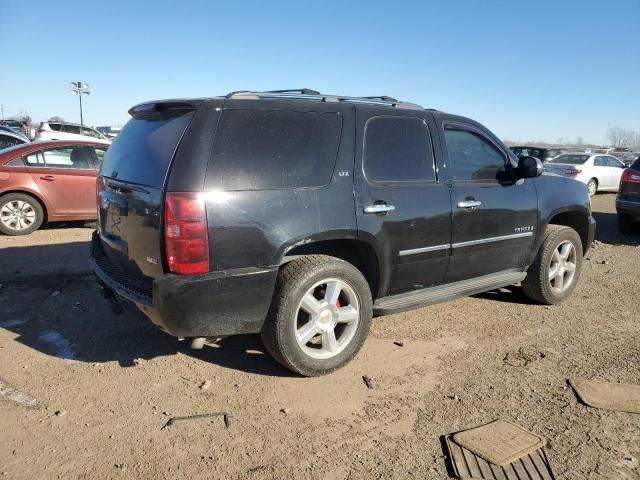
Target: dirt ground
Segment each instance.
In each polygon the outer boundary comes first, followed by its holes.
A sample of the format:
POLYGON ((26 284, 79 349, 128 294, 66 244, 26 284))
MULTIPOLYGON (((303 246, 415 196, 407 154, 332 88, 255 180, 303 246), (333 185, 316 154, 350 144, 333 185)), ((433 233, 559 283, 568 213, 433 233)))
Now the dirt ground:
POLYGON ((292 478, 325 479, 448 479, 440 436, 499 418, 510 420, 548 439, 547 453, 558 479, 640 479, 640 415, 593 409, 580 403, 566 381, 573 376, 640 385, 640 303, 638 292, 640 265, 640 234, 620 236, 616 229, 613 194, 602 194, 593 198, 599 241, 587 254, 579 286, 568 301, 554 308, 533 304, 514 287, 375 320, 370 336, 356 360, 332 376, 310 379, 292 376, 264 353, 258 336, 228 337, 217 346, 195 351, 138 319, 114 315, 85 267, 91 228, 81 225, 54 227, 23 238, 0 237, 0 381, 36 399, 36 407, 26 407, 9 400, 0 400, 0 478, 17 479, 177 479, 181 478, 260 479, 292 478), (162 430, 169 417, 229 411, 233 416, 227 430, 221 417, 179 422, 162 430), (371 376, 374 389, 367 389, 361 376, 371 376))

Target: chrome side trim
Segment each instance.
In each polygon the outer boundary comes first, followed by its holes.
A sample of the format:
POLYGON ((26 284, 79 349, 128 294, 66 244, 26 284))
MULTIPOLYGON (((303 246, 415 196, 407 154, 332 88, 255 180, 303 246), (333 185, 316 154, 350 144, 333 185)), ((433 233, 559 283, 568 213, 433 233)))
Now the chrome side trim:
POLYGON ((451 244, 442 244, 444 245, 439 245, 427 247, 418 248, 414 249, 403 250, 399 251, 399 256, 403 256, 423 253, 441 250, 445 250, 450 248, 451 244))
POLYGON ((533 236, 535 232, 529 231, 525 232, 513 234, 494 237, 490 237, 481 239, 463 242, 456 243, 452 244, 452 248, 457 248, 488 243, 526 237, 533 236))

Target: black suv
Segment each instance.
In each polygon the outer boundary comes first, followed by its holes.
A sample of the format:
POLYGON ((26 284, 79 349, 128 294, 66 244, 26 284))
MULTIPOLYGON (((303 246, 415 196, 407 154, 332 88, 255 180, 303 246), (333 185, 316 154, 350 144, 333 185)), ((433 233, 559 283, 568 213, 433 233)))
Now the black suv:
POLYGON ((594 238, 595 227, 585 184, 544 172, 539 160, 529 157, 517 158, 495 135, 473 120, 382 97, 341 97, 305 90, 267 92, 234 92, 224 97, 154 101, 131 108, 131 118, 107 152, 98 180, 99 227, 92 240, 91 266, 106 295, 143 314, 164 331, 177 337, 191 337, 194 349, 221 336, 260 332, 267 349, 280 363, 304 376, 325 374, 347 363, 360 349, 368 333, 372 316, 397 312, 522 282, 524 292, 536 301, 551 304, 564 300, 577 285, 583 256, 594 238))

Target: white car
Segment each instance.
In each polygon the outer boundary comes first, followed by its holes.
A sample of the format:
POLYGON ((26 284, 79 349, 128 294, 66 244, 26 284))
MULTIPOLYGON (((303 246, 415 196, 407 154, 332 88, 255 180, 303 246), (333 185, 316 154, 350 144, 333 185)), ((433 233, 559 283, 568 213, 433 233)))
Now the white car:
POLYGON ((110 140, 104 135, 95 129, 85 126, 73 123, 49 121, 41 123, 35 134, 34 141, 43 140, 87 140, 88 137, 94 140, 100 140, 110 144, 110 140))
POLYGON ((544 163, 545 170, 558 174, 571 177, 586 184, 588 188, 590 197, 599 191, 618 192, 621 177, 625 164, 611 155, 578 153, 566 153, 557 156, 551 160, 544 163))

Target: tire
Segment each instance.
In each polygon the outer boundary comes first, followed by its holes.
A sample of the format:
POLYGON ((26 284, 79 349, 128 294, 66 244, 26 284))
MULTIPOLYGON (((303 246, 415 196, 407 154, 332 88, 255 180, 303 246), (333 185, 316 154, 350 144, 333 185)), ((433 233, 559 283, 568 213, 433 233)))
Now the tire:
POLYGON ((31 195, 19 193, 10 193, 0 197, 0 231, 5 234, 14 236, 21 235, 27 235, 38 229, 42 225, 44 218, 44 211, 42 206, 38 200, 31 195))
POLYGON ((290 262, 281 268, 277 279, 273 302, 261 333, 263 343, 270 354, 285 367, 303 376, 317 376, 327 374, 345 365, 357 354, 367 337, 372 319, 372 299, 368 283, 360 271, 350 264, 340 259, 324 255, 309 255, 290 262))
POLYGON ((533 263, 528 270, 527 276, 522 283, 523 292, 530 298, 540 303, 549 305, 560 303, 570 295, 576 287, 581 271, 583 256, 582 242, 577 232, 569 227, 558 225, 549 225, 545 232, 545 238, 533 263), (564 259, 564 264, 560 261, 566 248, 568 258, 564 259), (551 278, 552 272, 556 272, 555 276, 551 278))
POLYGON ((634 232, 635 226, 630 216, 619 214, 618 213, 617 218, 618 228, 621 234, 630 234, 634 232))
POLYGON ((587 185, 589 196, 592 196, 596 194, 598 189, 598 183, 597 179, 593 178, 591 178, 587 183, 587 185))

